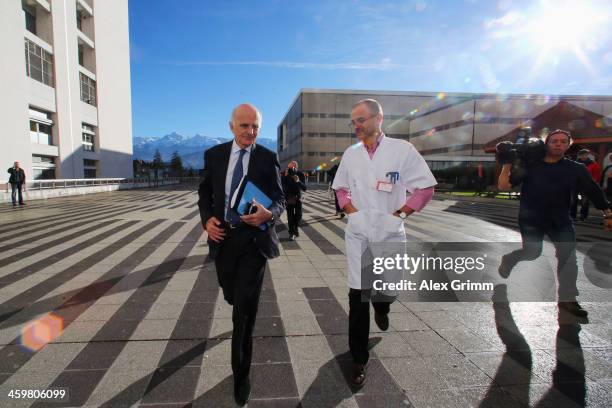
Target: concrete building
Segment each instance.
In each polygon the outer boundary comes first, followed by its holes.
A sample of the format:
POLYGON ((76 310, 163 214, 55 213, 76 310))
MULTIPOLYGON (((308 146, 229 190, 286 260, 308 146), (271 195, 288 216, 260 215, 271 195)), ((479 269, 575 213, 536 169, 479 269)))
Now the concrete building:
POLYGON ((358 141, 348 126, 352 105, 360 99, 375 98, 382 104, 385 118, 383 129, 387 136, 409 140, 423 155, 434 172, 439 174, 448 169, 470 167, 480 163, 491 169, 494 165, 494 150, 490 149, 492 142, 510 139, 522 126, 531 126, 536 136, 550 129, 561 128, 571 130, 576 142, 574 149, 587 146, 601 159, 612 146, 612 96, 569 96, 444 93, 302 89, 296 97, 277 130, 277 144, 281 165, 285 166, 291 160, 297 160, 304 170, 328 169, 338 162, 346 147, 358 141))
POLYGON ((127 0, 3 0, 0 4, 1 48, 3 52, 0 68, 0 110, 2 117, 0 124, 0 166, 2 170, 0 180, 5 180, 9 177, 5 170, 15 161, 20 161, 29 180, 52 178, 63 179, 105 177, 132 177, 131 99, 127 0))

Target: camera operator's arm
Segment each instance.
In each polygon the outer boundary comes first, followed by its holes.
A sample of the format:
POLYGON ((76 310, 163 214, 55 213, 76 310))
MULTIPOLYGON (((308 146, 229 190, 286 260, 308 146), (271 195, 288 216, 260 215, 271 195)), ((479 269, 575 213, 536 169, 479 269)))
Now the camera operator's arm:
POLYGON ((293 180, 297 183, 299 187, 302 191, 306 191, 307 187, 306 188, 305 178, 304 174, 301 172, 299 172, 293 176, 293 180))
POLYGON ((510 172, 512 165, 513 164, 504 164, 498 179, 498 189, 501 191, 508 191, 512 189, 512 185, 510 181, 510 172))
POLYGON ((612 232, 612 212, 610 204, 607 200, 602 190, 593 179, 588 171, 585 167, 580 167, 579 171, 578 186, 579 191, 587 196, 590 201, 592 201, 595 207, 603 212, 604 222, 604 229, 612 232))

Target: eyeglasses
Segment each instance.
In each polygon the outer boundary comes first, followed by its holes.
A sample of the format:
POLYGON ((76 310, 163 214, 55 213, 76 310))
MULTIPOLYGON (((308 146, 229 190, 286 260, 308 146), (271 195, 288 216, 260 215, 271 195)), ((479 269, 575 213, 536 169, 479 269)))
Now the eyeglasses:
POLYGON ((355 120, 351 120, 347 125, 349 128, 353 129, 357 124, 362 125, 368 120, 378 115, 374 114, 366 118, 360 117, 355 120))

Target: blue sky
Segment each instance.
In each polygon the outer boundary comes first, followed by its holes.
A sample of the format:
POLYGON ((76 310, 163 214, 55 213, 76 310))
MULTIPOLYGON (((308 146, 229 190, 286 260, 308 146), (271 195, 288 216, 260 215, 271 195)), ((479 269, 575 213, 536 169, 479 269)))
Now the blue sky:
POLYGON ((582 1, 452 0, 359 1, 285 1, 129 0, 133 128, 134 137, 162 136, 173 131, 190 136, 196 133, 214 137, 229 137, 228 118, 233 106, 245 101, 253 102, 263 112, 263 127, 259 137, 275 138, 277 126, 300 88, 319 88, 417 91, 567 94, 612 94, 612 2, 605 0, 582 1))

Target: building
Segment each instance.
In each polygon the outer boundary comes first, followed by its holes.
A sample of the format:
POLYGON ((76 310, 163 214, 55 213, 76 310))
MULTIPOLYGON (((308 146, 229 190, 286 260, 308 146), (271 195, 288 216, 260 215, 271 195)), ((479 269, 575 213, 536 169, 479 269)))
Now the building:
MULTIPOLYGON (((29 179, 72 179, 102 177, 132 177, 132 140, 128 16, 128 0, 3 0, 0 4, 1 47, 3 51, 0 73, 2 84, 0 96, 0 109, 2 116, 0 123, 0 164, 5 170, 15 161, 20 161, 29 179)), ((8 178, 6 171, 2 170, 1 181, 8 178)))
POLYGON ((385 118, 383 129, 387 136, 409 140, 424 157, 438 178, 449 178, 448 182, 456 183, 458 175, 466 175, 466 169, 482 164, 488 169, 489 178, 492 182, 495 167, 494 148, 496 142, 513 138, 521 127, 531 126, 536 136, 549 130, 560 128, 571 130, 576 143, 572 151, 584 147, 590 148, 600 160, 612 147, 612 96, 495 95, 491 94, 404 92, 302 89, 297 96, 277 129, 277 144, 281 165, 285 166, 291 160, 297 160, 304 170, 326 170, 336 164, 346 148, 357 141, 349 126, 351 108, 359 99, 374 98, 382 104, 385 118))

